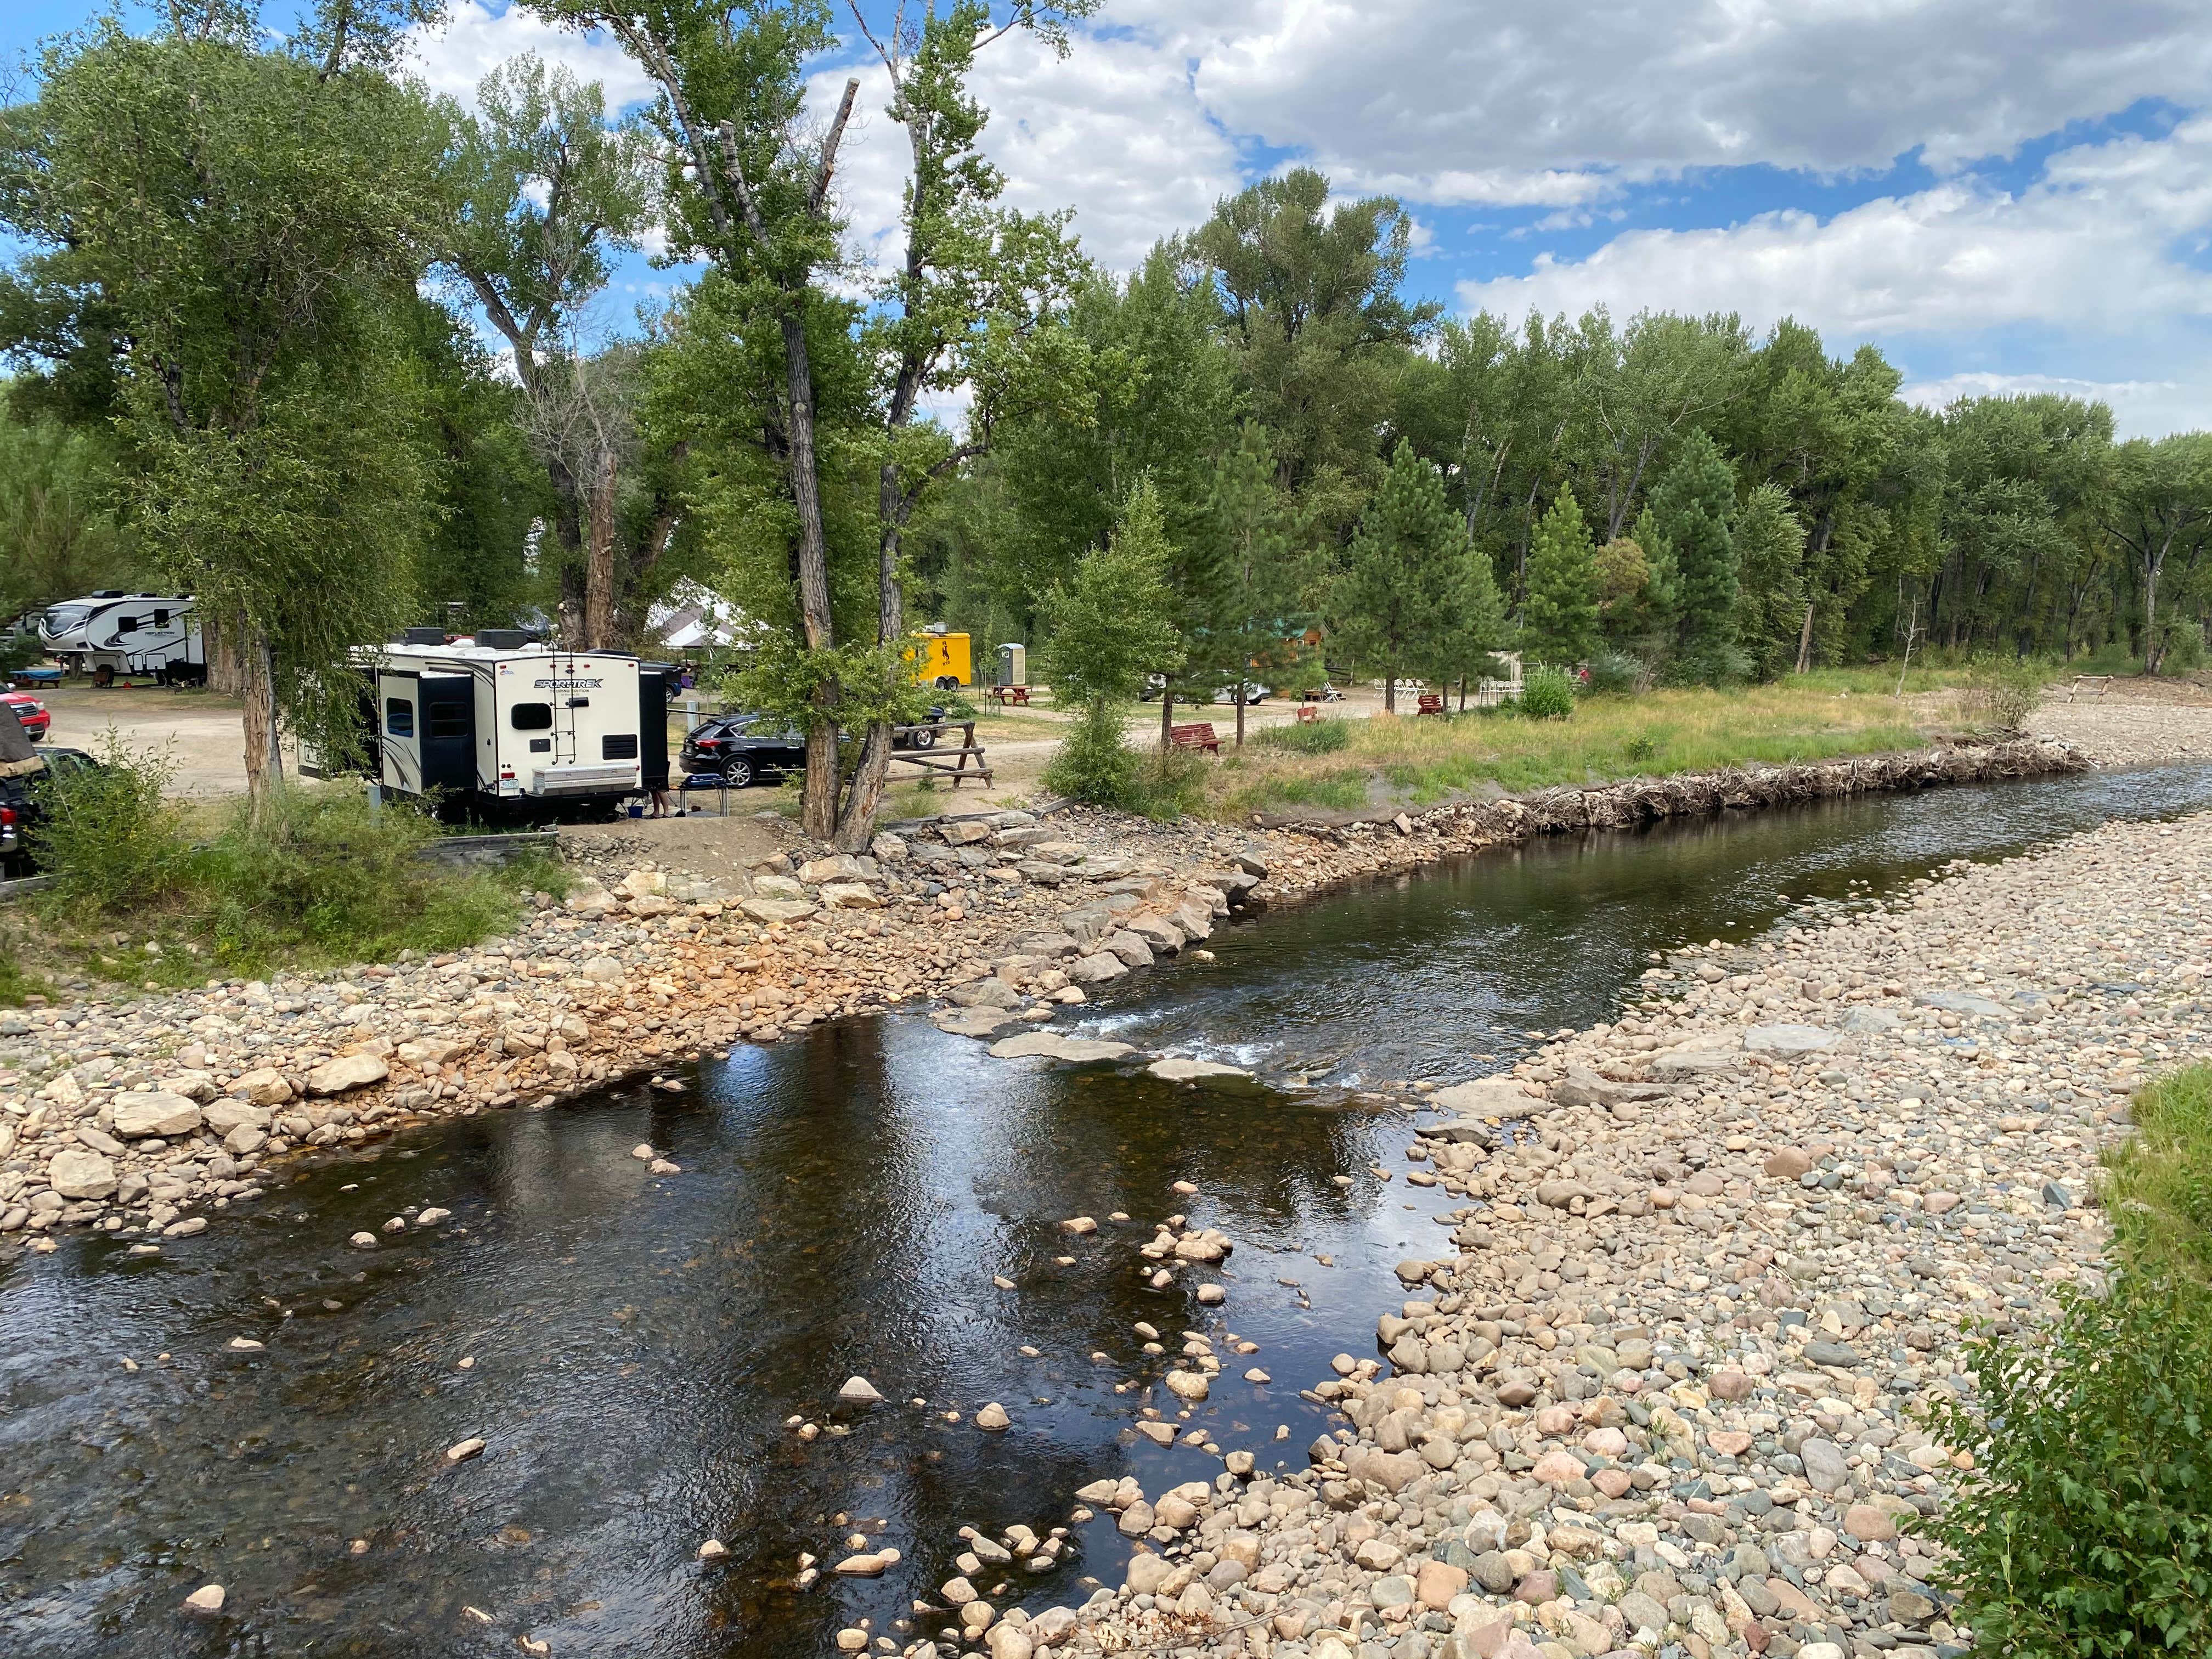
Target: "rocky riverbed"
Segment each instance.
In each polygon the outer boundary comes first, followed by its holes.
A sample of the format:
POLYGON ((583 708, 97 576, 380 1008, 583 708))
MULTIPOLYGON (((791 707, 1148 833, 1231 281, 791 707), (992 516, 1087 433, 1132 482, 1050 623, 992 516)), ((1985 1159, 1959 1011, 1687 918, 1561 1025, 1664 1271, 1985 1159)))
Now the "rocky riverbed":
POLYGON ((2095 1285, 2102 1231, 2093 1194, 2098 1150, 2126 1131, 2128 1097, 2147 1075, 2207 1053, 2212 1024, 2212 817, 2108 827, 2000 866, 1960 866, 1893 901, 1744 950, 1691 949, 1649 970, 1646 995, 1613 1024, 1559 1038, 1508 1076, 1436 1091, 1401 1175, 1462 1199, 1455 1256, 1401 1265, 1407 1299, 1380 1317, 1373 1352, 1343 1354, 1314 1391, 1343 1407, 1345 1425, 1310 1448, 1310 1468, 1285 1480, 1194 1483, 1166 1494, 1085 1492, 1138 1517, 1157 1549, 1078 1613, 994 1644, 994 1659, 1023 1659, 1047 1637, 1074 1653, 1148 1650, 1376 1659, 1645 1654, 1839 1656, 1963 1650, 1911 1519, 1935 1511, 1964 1455, 1930 1439, 1919 1411, 1937 1392, 1966 1393, 1959 1334, 1968 1320, 2006 1329, 2050 1317, 2060 1286, 2095 1285))
POLYGON ((2075 769, 2084 763, 2062 744, 2027 742, 1576 790, 1317 830, 1237 830, 1193 823, 1166 827, 1110 813, 1002 811, 895 826, 863 857, 823 854, 775 820, 783 846, 744 871, 710 874, 629 865, 610 848, 582 862, 562 902, 544 894, 516 935, 427 961, 365 965, 331 977, 212 982, 200 992, 28 1011, 0 1021, 0 1240, 43 1241, 58 1227, 88 1225, 136 1237, 190 1237, 224 1209, 259 1200, 276 1164, 320 1146, 359 1142, 434 1116, 550 1104, 609 1079, 854 1012, 949 997, 948 1030, 997 1040, 1085 1000, 1085 991, 1205 936, 1228 909, 1473 852, 1503 840, 1837 794, 2075 769))
MULTIPOLYGON (((1460 1204, 1457 1255, 1407 1263, 1372 1352, 1347 1353, 1310 1391, 1349 1413, 1289 1479, 1256 1478, 1249 1454, 1225 1451, 1218 1477, 1146 1495, 1126 1480, 1079 1496, 1146 1545, 1121 1589, 1029 1620, 994 1570, 1023 1540, 965 1539, 976 1562, 912 1621, 942 1645, 966 1636, 1005 1659, 1040 1649, 1405 1656, 1536 1651, 1856 1652, 1953 1641, 1922 1552, 1894 1534, 1897 1517, 1940 1498, 1946 1457, 1916 1429, 1915 1403, 1956 1378, 1956 1322, 1966 1313, 2039 1319, 2054 1284, 2094 1272, 2096 1222, 2080 1205, 2096 1147, 2139 1074, 2204 1046, 2206 823, 2110 827, 2013 865, 1963 869, 1897 902, 1747 951, 1694 951, 1653 967, 1649 995, 1613 1025, 1559 1038, 1510 1076, 1444 1088, 1382 1085, 1428 1109, 1396 1179, 1460 1204)), ((444 958, 103 1006, 38 1009, 0 1026, 0 1229, 39 1249, 70 1226, 98 1227, 156 1249, 256 1200, 288 1161, 437 1115, 536 1104, 747 1037, 765 1042, 836 1015, 943 996, 939 1022, 1013 1054, 1059 1052, 1051 1018, 1167 949, 1194 949, 1228 908, 1446 857, 1503 839, 1762 791, 1817 792, 1845 775, 1786 774, 1556 793, 1492 819, 1462 811, 1314 833, 1158 826, 1087 812, 1005 813, 902 827, 861 860, 813 860, 795 842, 741 873, 710 877, 602 860, 507 939, 444 958)), ((1184 1358, 1144 1421, 1170 1435, 1205 1379, 1242 1360, 1211 1334, 1138 1332, 1184 1358)), ((1235 1247, 1173 1216, 1146 1248, 1164 1273, 1235 1247)), ((1917 759, 1895 781, 1940 781, 1948 750, 1917 759)), ((844 1645, 883 1650, 890 1637, 855 1628, 844 1645)))

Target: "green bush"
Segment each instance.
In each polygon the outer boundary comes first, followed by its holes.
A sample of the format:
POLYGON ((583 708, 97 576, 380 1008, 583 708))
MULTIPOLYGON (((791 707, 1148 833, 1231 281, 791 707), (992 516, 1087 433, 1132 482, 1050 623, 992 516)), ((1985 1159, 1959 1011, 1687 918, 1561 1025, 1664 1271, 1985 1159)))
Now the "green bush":
POLYGON ((389 803, 373 811, 364 793, 298 788, 278 793, 257 825, 242 809, 230 828, 194 862, 200 901, 206 908, 219 959, 236 971, 286 960, 339 962, 380 959, 405 948, 430 951, 457 949, 513 923, 520 890, 537 884, 526 869, 456 872, 422 859, 421 852, 439 831, 426 813, 389 803))
POLYGON ((169 750, 133 750, 112 726, 97 743, 99 766, 47 771, 33 787, 41 816, 29 835, 30 848, 43 872, 56 878, 58 897, 70 906, 105 915, 156 902, 171 895, 184 875, 191 854, 181 813, 165 796, 177 766, 169 750))
POLYGON ((1960 1596, 1958 1619, 1974 1631, 1977 1650, 2012 1659, 2119 1659, 2212 1652, 2212 1066, 2197 1065, 2163 1079, 2137 1097, 2142 1138, 2112 1159, 2105 1200, 2114 1220, 2116 1266, 2106 1295, 2068 1293, 2057 1327, 2022 1339, 1978 1338, 1966 1346, 1978 1400, 1940 1402, 1929 1415, 1931 1429, 1975 1459, 1942 1516, 1923 1528, 1954 1553, 1943 1581, 1960 1596))
POLYGON ((1349 721, 1334 718, 1306 725, 1292 724, 1268 727, 1251 734, 1249 740, 1255 746, 1306 755, 1317 755, 1340 751, 1350 744, 1352 733, 1349 721))
POLYGON ((1128 810, 1160 821, 1170 821, 1195 813, 1203 804, 1207 763, 1202 755, 1186 750, 1154 748, 1143 757, 1138 765, 1132 791, 1124 804, 1128 810))
POLYGON ((1046 788, 1085 804, 1104 806, 1129 806, 1137 790, 1139 759, 1123 738, 1123 705, 1103 698, 1087 705, 1047 765, 1042 778, 1046 788))
POLYGON ((2001 733, 2017 732, 2039 702, 2045 678, 2044 665, 2036 659, 1990 653, 1975 657, 1971 665, 1965 704, 1971 716, 2001 733))
POLYGON ((2203 666, 2207 659, 2206 635, 2203 623, 2179 620, 2172 625, 2160 663, 2160 673, 2191 674, 2203 666))
POLYGON ((1576 702, 1575 683, 1571 676, 1561 669, 1539 666, 1528 672, 1518 703, 1520 712, 1531 719, 1568 718, 1573 714, 1576 702))
POLYGON ((1592 694, 1631 695, 1645 689, 1650 682, 1650 671, 1639 659, 1624 653, 1604 651, 1595 654, 1589 662, 1588 691, 1592 694))

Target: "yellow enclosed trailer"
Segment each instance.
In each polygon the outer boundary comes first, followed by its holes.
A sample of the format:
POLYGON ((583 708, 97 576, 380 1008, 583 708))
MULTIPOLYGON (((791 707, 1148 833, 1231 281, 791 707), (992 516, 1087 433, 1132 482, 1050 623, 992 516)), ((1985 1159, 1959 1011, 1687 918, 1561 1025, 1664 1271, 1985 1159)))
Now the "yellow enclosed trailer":
POLYGON ((926 632, 915 635, 907 655, 917 682, 944 690, 953 690, 972 684, 973 676, 970 636, 964 633, 926 632))

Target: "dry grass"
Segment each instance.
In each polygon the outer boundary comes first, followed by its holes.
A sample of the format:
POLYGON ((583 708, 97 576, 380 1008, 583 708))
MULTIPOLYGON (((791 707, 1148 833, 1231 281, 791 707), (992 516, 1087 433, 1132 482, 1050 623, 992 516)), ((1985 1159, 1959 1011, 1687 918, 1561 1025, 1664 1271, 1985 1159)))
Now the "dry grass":
POLYGON ((1814 674, 1771 686, 1729 690, 1662 690, 1636 697, 1597 697, 1583 702, 1569 720, 1533 720, 1498 711, 1437 720, 1382 716, 1342 723, 1342 745, 1328 753, 1298 753, 1290 745, 1311 739, 1317 728, 1267 733, 1208 770, 1207 815, 1238 822, 1256 812, 1357 811, 1383 806, 1427 806, 1467 798, 1707 770, 1747 763, 1790 763, 1908 748, 1957 721, 1958 703, 1944 674, 1915 675, 1903 702, 1890 696, 1895 677, 1814 674))

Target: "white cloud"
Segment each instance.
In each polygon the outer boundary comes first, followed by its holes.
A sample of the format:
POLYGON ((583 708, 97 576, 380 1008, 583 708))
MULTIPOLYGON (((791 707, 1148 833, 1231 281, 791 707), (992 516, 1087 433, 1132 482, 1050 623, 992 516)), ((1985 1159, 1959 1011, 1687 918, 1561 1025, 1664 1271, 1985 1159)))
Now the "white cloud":
MULTIPOLYGON (((971 88, 990 113, 981 147, 1007 178, 1006 204, 1033 213, 1073 206, 1076 230, 1087 251, 1111 267, 1128 269, 1161 237, 1204 220, 1218 197, 1242 185, 1235 144, 1199 110, 1184 78, 1146 43, 1124 37, 1083 40, 1065 61, 1024 33, 991 44, 979 57, 971 88)), ((810 89, 810 108, 826 120, 848 76, 858 75, 862 90, 840 169, 840 199, 858 238, 885 252, 896 252, 901 186, 909 161, 904 131, 885 114, 889 82, 881 64, 872 59, 817 70, 810 89)))
POLYGON ((2212 37, 2194 0, 2012 0, 1994 8, 1987 0, 1598 0, 1540 5, 1499 0, 1116 0, 1109 18, 1152 39, 1168 64, 1188 66, 1196 98, 1228 129, 1352 173, 1402 176, 1423 200, 1455 175, 1480 181, 1615 167, 1641 177, 1688 167, 1758 162, 1823 173, 1882 167, 1917 146, 1939 169, 2009 149, 2077 120, 2101 118, 2147 97, 2195 105, 2212 82, 2212 37))
POLYGON ((2101 381, 2046 374, 1970 371, 1904 385, 1899 393, 1906 401, 1936 410, 1958 398, 2051 393, 2107 404, 2113 409, 2118 428, 2123 436, 2160 434, 2204 422, 2208 413, 2200 388, 2175 380, 2101 381))
POLYGON ((1459 298, 1470 309, 1578 313, 1602 302, 1621 313, 1645 307, 1686 312, 1737 311, 1755 325, 1790 314, 1827 331, 1859 337, 1973 331, 2011 324, 2047 324, 2077 332, 2140 333, 2146 319, 2212 314, 2212 275, 2175 258, 2174 245, 2212 228, 2212 118, 2185 124, 2164 140, 2125 139, 2061 153, 2032 188, 2014 197, 1967 178, 1905 197, 1881 198, 1824 220, 1801 211, 1771 212, 1724 228, 1629 231, 1578 261, 1540 254, 1528 275, 1460 283, 1459 298))
POLYGON ((646 76, 611 40, 557 27, 513 4, 495 14, 477 0, 457 0, 436 28, 413 30, 408 65, 433 91, 472 105, 477 85, 496 66, 526 52, 568 68, 583 82, 600 82, 611 112, 649 97, 653 90, 646 76))

